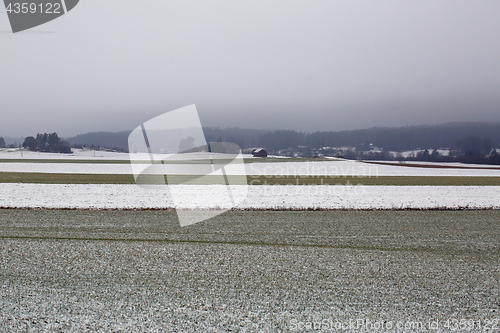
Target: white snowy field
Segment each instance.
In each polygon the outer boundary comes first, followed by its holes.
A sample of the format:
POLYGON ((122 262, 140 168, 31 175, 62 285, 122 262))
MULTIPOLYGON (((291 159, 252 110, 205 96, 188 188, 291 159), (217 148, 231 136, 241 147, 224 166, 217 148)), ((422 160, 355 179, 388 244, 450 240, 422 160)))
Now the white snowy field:
MULTIPOLYGON (((38 152, 16 149, 4 148, 0 148, 0 159, 17 159, 62 160, 66 160, 70 161, 75 160, 91 161, 95 160, 97 161, 102 160, 125 161, 129 161, 130 157, 128 153, 104 151, 98 151, 82 149, 72 149, 73 153, 69 154, 38 152)), ((151 156, 148 154, 134 154, 135 158, 149 160, 151 156)), ((153 154, 153 157, 157 159, 170 155, 163 155, 153 154)), ((253 158, 252 154, 243 154, 243 158, 253 158)))
MULTIPOLYGON (((374 209, 424 208, 455 208, 459 207, 480 208, 500 208, 500 186, 338 186, 334 185, 306 186, 261 185, 248 187, 248 197, 237 207, 262 209, 275 208, 374 209)), ((135 185, 83 185, 15 184, 1 183, 0 188, 0 207, 82 208, 110 209, 133 208, 162 208, 175 207, 167 186, 163 186, 153 189, 145 189, 135 185)), ((496 169, 406 167, 402 165, 369 164, 355 161, 339 160, 328 161, 280 162, 273 163, 257 162, 245 164, 245 170, 239 165, 228 165, 224 171, 229 175, 247 174, 253 176, 289 176, 310 177, 319 176, 335 178, 345 176, 363 177, 406 176, 500 177, 500 170, 496 169)), ((106 152, 96 152, 79 150, 72 155, 25 152, 23 158, 39 160, 42 163, 0 163, 0 172, 83 174, 132 174, 132 167, 129 163, 120 164, 103 163, 112 160, 128 161, 129 154, 106 152), (48 160, 68 158, 68 163, 43 163, 42 159, 48 160), (74 159, 94 161, 102 160, 102 163, 70 163, 74 159)), ((200 186, 189 185, 185 187, 176 186, 176 207, 193 208, 214 208, 213 202, 226 202, 213 195, 222 191, 206 185, 200 186), (205 197, 213 198, 212 203, 202 203, 205 197)), ((199 174, 200 165, 192 164, 172 164, 167 166, 157 165, 153 173, 172 174, 199 174), (161 168, 168 167, 168 173, 161 168)), ((20 152, 2 150, 0 154, 0 159, 20 157, 20 152)), ((450 166, 464 166, 461 164, 454 164, 450 166)), ((235 192, 242 188, 235 186, 235 192)))
POLYGON ((48 153, 42 152, 34 152, 26 150, 4 148, 0 150, 0 159, 17 159, 21 158, 30 159, 47 159, 76 160, 74 159, 82 160, 86 159, 117 160, 129 160, 129 154, 127 153, 112 152, 102 151, 86 150, 82 149, 73 149, 73 154, 48 153))
MULTIPOLYGON (((429 176, 500 177, 500 169, 482 169, 432 168, 411 167, 399 166, 370 164, 354 161, 321 161, 315 162, 305 161, 300 162, 259 163, 257 162, 245 164, 246 174, 258 176, 264 175, 281 176, 324 176, 328 177, 349 176, 369 177, 386 176, 429 176)), ((132 174, 132 166, 128 164, 60 163, 0 163, 0 172, 50 173, 73 174, 132 174)), ((168 166, 155 165, 156 169, 151 173, 170 174, 198 174, 200 170, 200 165, 192 164, 170 164, 167 170, 161 171, 168 166)), ((225 168, 227 174, 241 174, 241 165, 230 165, 225 168)), ((140 164, 146 168, 148 164, 140 164)))
MULTIPOLYGON (((454 208, 500 208, 500 186, 344 186, 326 185, 318 186, 263 185, 259 186, 248 186, 248 196, 237 208, 246 209, 292 208, 351 209, 454 208)), ((0 207, 19 208, 64 208, 95 209, 174 208, 174 203, 167 186, 152 186, 146 189, 136 185, 111 185, 107 184, 93 185, 31 184, 13 184, 1 183, 0 188, 0 207)), ((214 200, 213 193, 221 193, 219 185, 176 185, 176 208, 197 209, 213 208, 213 206, 200 204, 193 206, 193 202, 203 202, 203 198, 209 197, 214 200)), ((241 186, 234 186, 230 189, 235 192, 242 190, 241 186)), ((227 200, 221 197, 221 204, 227 200)))

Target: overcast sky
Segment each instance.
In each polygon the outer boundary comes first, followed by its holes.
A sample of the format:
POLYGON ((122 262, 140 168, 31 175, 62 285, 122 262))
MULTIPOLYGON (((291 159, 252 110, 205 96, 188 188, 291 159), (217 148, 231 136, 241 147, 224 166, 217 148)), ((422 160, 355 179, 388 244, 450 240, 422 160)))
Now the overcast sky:
POLYGON ((413 0, 408 1, 306 0, 191 1, 153 0, 81 0, 77 7, 62 17, 23 33, 12 34, 5 9, 0 8, 0 136, 23 136, 55 131, 66 137, 91 131, 132 129, 151 118, 168 111, 195 103, 204 126, 313 130, 338 130, 384 126, 431 124, 453 121, 500 121, 500 0, 457 1, 413 0))

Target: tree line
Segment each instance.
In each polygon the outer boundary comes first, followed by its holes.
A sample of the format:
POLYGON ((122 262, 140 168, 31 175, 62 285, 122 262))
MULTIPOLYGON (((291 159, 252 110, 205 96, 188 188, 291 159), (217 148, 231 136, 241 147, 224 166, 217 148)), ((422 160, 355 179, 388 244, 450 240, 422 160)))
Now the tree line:
MULTIPOLYGON (((256 147, 266 148, 271 153, 289 149, 294 149, 300 146, 306 146, 312 149, 318 149, 324 147, 354 147, 357 151, 369 150, 372 145, 388 151, 404 151, 420 149, 433 149, 441 148, 460 149, 459 144, 460 140, 469 136, 488 137, 492 148, 500 148, 500 122, 495 123, 452 123, 428 126, 407 126, 396 128, 386 128, 382 127, 357 130, 342 131, 304 132, 292 130, 274 130, 252 129, 209 127, 203 128, 207 142, 215 142, 221 137, 223 141, 235 143, 243 148, 256 147)), ((116 148, 124 151, 128 151, 128 136, 131 131, 115 132, 109 132, 87 133, 68 139, 71 145, 88 146, 92 145, 107 148, 116 148)))
POLYGON ((324 147, 352 147, 358 150, 369 150, 371 146, 379 147, 387 151, 405 151, 419 149, 443 148, 460 149, 460 140, 469 137, 488 137, 491 146, 500 147, 500 123, 447 123, 449 124, 436 125, 408 126, 396 128, 390 128, 382 127, 358 130, 340 131, 305 132, 290 130, 247 130, 235 128, 203 128, 208 142, 220 137, 225 141, 236 143, 241 147, 263 147, 271 151, 277 151, 302 146, 306 146, 312 149, 318 149, 324 147))
MULTIPOLYGON (((452 123, 427 126, 407 126, 396 128, 388 128, 382 127, 358 130, 342 131, 304 132, 292 130, 272 130, 208 127, 203 127, 207 142, 214 142, 222 137, 222 141, 235 143, 242 148, 259 147, 265 148, 271 154, 281 154, 304 151, 313 153, 325 147, 352 147, 351 151, 344 155, 349 158, 377 159, 404 159, 400 157, 388 152, 419 151, 405 159, 416 159, 428 161, 458 160, 476 163, 482 161, 489 163, 496 160, 494 148, 500 148, 500 122, 492 123, 452 123), (442 156, 435 149, 449 148, 454 153, 450 156, 442 156), (374 146, 379 148, 376 152, 371 151, 374 146)), ((70 152, 69 144, 75 147, 95 147, 108 148, 128 152, 128 131, 113 133, 109 132, 89 133, 70 138, 65 142, 58 137, 57 133, 47 134, 39 134, 35 137, 27 137, 23 146, 31 150, 62 152, 70 152)))
POLYGON ((27 149, 31 151, 45 152, 60 153, 72 153, 69 143, 60 138, 56 132, 48 134, 49 133, 37 133, 36 137, 30 136, 26 137, 23 144, 22 143, 23 148, 27 149))

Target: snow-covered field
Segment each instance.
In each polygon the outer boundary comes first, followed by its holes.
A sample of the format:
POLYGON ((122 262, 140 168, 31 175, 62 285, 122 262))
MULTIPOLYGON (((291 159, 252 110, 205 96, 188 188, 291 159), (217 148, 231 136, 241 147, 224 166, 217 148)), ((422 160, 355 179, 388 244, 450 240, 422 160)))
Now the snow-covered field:
POLYGON ((0 159, 17 159, 21 158, 30 159, 60 159, 64 160, 85 159, 92 159, 115 160, 129 160, 129 154, 125 153, 112 152, 77 149, 73 149, 73 154, 47 153, 35 152, 24 150, 4 148, 5 149, 0 149, 0 159))
MULTIPOLYGON (((312 186, 302 186, 262 185, 249 187, 249 194, 239 208, 313 208, 336 209, 387 209, 410 208, 454 208, 458 207, 481 208, 500 208, 500 187, 496 186, 339 186, 332 185, 312 186)), ((11 184, 1 183, 0 188, 0 207, 87 208, 165 208, 175 206, 166 186, 146 190, 136 185, 60 185, 36 184, 11 184)), ((390 176, 461 176, 465 177, 480 176, 500 177, 500 170, 496 169, 406 167, 397 165, 369 164, 355 161, 332 160, 328 161, 281 162, 271 163, 254 162, 245 164, 246 174, 254 176, 319 176, 328 177, 351 176, 367 177, 390 176)), ((132 174, 131 164, 79 163, 14 163, 0 163, 0 172, 88 174, 132 174)), ((128 160, 129 154, 106 152, 97 152, 78 150, 72 155, 24 152, 24 159, 68 159, 68 162, 77 159, 86 159, 93 162, 101 160, 128 160)), ((204 200, 192 200, 196 197, 212 197, 212 186, 198 186, 190 185, 185 187, 176 186, 181 197, 176 196, 179 200, 175 205, 187 208, 211 208, 198 204, 204 200), (199 202, 195 207, 192 202, 199 202)), ((168 173, 189 174, 196 174, 200 165, 168 165, 168 173)), ((2 150, 0 154, 0 159, 13 158, 20 158, 21 151, 2 150)), ((226 174, 241 174, 241 168, 226 166, 226 174)), ((162 173, 162 166, 158 165, 157 172, 162 173)), ((454 164, 450 166, 465 166, 461 164, 454 164)))
POLYGON ((500 176, 500 170, 476 169, 435 168, 425 168, 385 165, 371 164, 354 161, 323 161, 313 162, 308 161, 304 162, 263 163, 252 163, 246 164, 247 175, 271 175, 280 176, 284 175, 309 176, 355 176, 366 177, 389 176, 500 176))
MULTIPOLYGON (((466 177, 473 176, 481 176, 500 177, 500 170, 487 168, 481 169, 431 168, 410 167, 386 165, 369 164, 355 161, 322 161, 314 162, 306 161, 304 162, 255 163, 246 163, 245 167, 247 175, 262 175, 283 176, 287 175, 302 176, 325 176, 329 177, 346 176, 374 177, 381 176, 462 176, 466 177)), ((58 173, 81 174, 132 174, 132 168, 130 164, 57 163, 0 163, 0 172, 58 173)), ((186 174, 197 173, 200 169, 199 165, 183 164, 168 165, 168 173, 186 174)), ((226 174, 238 174, 242 168, 228 166, 226 170, 226 174)), ((163 174, 161 165, 157 165, 156 172, 163 174)))
MULTIPOLYGON (((500 208, 500 186, 337 186, 333 185, 311 186, 262 185, 248 187, 248 196, 237 208, 247 209, 292 208, 353 209, 390 209, 413 208, 500 208)), ((107 209, 146 208, 172 208, 174 204, 167 186, 153 186, 147 189, 134 185, 72 185, 50 184, 0 184, 0 207, 26 208, 30 207, 51 208, 107 209)), ((221 193, 212 189, 222 185, 176 185, 176 206, 189 209, 199 208, 204 209, 213 207, 200 205, 193 207, 192 202, 202 202, 206 196, 214 200, 213 193, 221 193)), ((232 191, 242 190, 237 186, 233 186, 232 191)), ((221 203, 226 201, 221 197, 221 203)))
MULTIPOLYGON (((80 149, 72 149, 73 153, 69 154, 38 152, 36 152, 16 149, 0 148, 0 159, 29 159, 52 160, 66 160, 70 161, 75 160, 85 160, 89 161, 98 160, 128 161, 131 156, 127 153, 103 151, 99 151, 80 149)), ((134 154, 135 158, 149 160, 150 156, 149 154, 134 154)), ((253 158, 252 154, 242 154, 244 158, 253 158)), ((153 154, 154 158, 164 157, 169 155, 161 155, 153 154)))
MULTIPOLYGON (((355 161, 343 160, 288 162, 283 157, 283 162, 267 163, 254 162, 246 164, 246 174, 251 175, 271 175, 280 176, 285 175, 308 176, 361 176, 365 177, 388 176, 493 176, 500 176, 500 170, 498 166, 451 163, 409 162, 399 165, 383 165, 395 162, 383 161, 372 161, 382 164, 372 164, 355 161), (414 164, 439 166, 436 168, 408 167, 414 164)), ((0 149, 0 160, 16 159, 37 160, 58 160, 58 163, 48 163, 44 162, 38 163, 0 163, 0 172, 22 172, 55 173, 111 174, 132 174, 132 167, 128 164, 129 154, 123 153, 75 149, 72 155, 24 151, 23 153, 16 149, 0 149), (110 161, 123 161, 124 164, 97 163, 101 161, 110 161), (71 163, 75 160, 93 162, 91 163, 71 163), (65 160, 69 163, 61 162, 65 160)), ((189 174, 191 168, 195 174, 198 166, 184 164, 176 170, 169 166, 169 172, 184 174, 189 174)), ((235 174, 230 167, 225 171, 229 174, 235 174)), ((251 154, 242 156, 246 159, 252 158, 251 154)), ((147 161, 149 156, 138 157, 147 161)), ((240 168, 234 168, 239 172, 240 168)), ((160 167, 156 169, 161 172, 160 167)))

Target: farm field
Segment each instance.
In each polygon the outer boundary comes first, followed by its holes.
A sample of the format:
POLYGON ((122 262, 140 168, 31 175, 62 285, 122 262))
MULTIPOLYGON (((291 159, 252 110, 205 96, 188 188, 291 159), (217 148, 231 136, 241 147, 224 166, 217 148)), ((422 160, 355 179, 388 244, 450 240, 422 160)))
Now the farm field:
MULTIPOLYGON (((387 325, 409 325, 401 331, 421 331, 435 321, 439 331, 449 331, 456 321, 467 320, 469 331, 495 331, 500 323, 500 170, 492 168, 452 166, 416 167, 360 163, 355 161, 320 161, 285 159, 252 160, 246 167, 248 186, 246 199, 233 209, 207 221, 181 228, 173 207, 188 209, 215 209, 201 204, 207 196, 213 198, 217 185, 176 185, 175 205, 168 186, 136 186, 127 154, 108 153, 94 157, 87 153, 68 159, 56 155, 45 159, 35 153, 27 159, 0 159, 0 332, 51 331, 77 332, 86 330, 109 331, 233 331, 250 332, 291 331, 313 321, 338 332, 339 323, 347 331, 355 321, 357 331, 373 331, 363 326, 367 321, 387 325)), ((179 176, 190 174, 190 165, 179 165, 179 176)), ((235 194, 247 186, 236 185, 226 188, 235 194)))
MULTIPOLYGON (((237 205, 236 209, 390 209, 500 209, 500 188, 496 186, 386 186, 336 185, 309 186, 279 185, 238 186, 227 187, 234 193, 247 193, 245 199, 237 205)), ((157 185, 146 188, 131 184, 36 184, 0 183, 0 207, 9 208, 116 209, 164 209, 173 208, 174 204, 169 187, 157 185)), ((174 185, 176 194, 175 207, 193 209, 213 209, 214 199, 222 209, 226 206, 226 200, 214 198, 214 193, 221 193, 220 185, 174 185), (211 197, 211 202, 204 203, 207 197, 211 197)))
MULTIPOLYGON (((276 159, 281 162, 255 162, 249 163, 245 160, 245 171, 247 175, 256 176, 290 176, 301 177, 305 176, 328 177, 400 177, 404 176, 419 177, 434 177, 438 176, 445 177, 500 177, 500 169, 482 166, 444 166, 438 163, 432 167, 425 165, 421 167, 411 167, 407 165, 391 165, 354 161, 319 161, 285 162, 287 159, 276 159)), ((132 174, 132 168, 129 161, 120 161, 116 163, 110 159, 108 164, 96 159, 82 162, 76 161, 69 162, 65 161, 56 163, 48 161, 41 162, 11 162, 7 160, 0 160, 0 173, 33 173, 56 174, 93 174, 126 175, 132 174)), ((200 168, 195 164, 178 163, 168 166, 168 174, 185 174, 196 173, 200 168)), ((225 171, 229 174, 239 174, 240 168, 227 166, 225 171)), ((161 166, 157 166, 154 173, 165 173, 161 166)), ((147 161, 140 161, 146 168, 147 161)))
MULTIPOLYGON (((403 186, 420 185, 463 186, 500 186, 500 177, 450 176, 378 176, 374 177, 366 176, 295 176, 249 175, 246 182, 250 185, 347 185, 351 184, 364 185, 396 185, 403 186)), ((87 173, 83 174, 69 173, 34 173, 12 172, 0 172, 0 183, 27 183, 50 184, 135 184, 134 176, 130 174, 97 174, 87 173)), ((213 177, 212 181, 209 176, 202 179, 195 184, 204 185, 217 184, 220 177, 213 177)), ((150 184, 157 184, 158 177, 148 175, 142 177, 144 183, 149 183, 143 179, 150 177, 150 184)), ((188 182, 192 177, 187 175, 177 175, 176 179, 180 181, 184 177, 188 182)))
MULTIPOLYGON (((386 165, 343 160, 323 160, 275 158, 262 159, 246 158, 246 170, 249 196, 237 207, 241 209, 435 209, 500 209, 500 170, 489 166, 436 163, 413 167, 405 165, 386 165)), ((0 207, 11 208, 31 208, 132 209, 161 209, 175 207, 167 187, 151 186, 147 189, 136 185, 127 153, 98 152, 95 158, 90 151, 77 151, 75 156, 27 152, 24 160, 16 155, 21 152, 0 152, 0 207)), ((221 178, 207 176, 190 182, 200 185, 189 185, 181 189, 181 206, 192 209, 208 207, 190 205, 192 196, 207 194, 218 185, 209 186, 213 178, 217 184, 221 178)), ((177 180, 188 179, 200 169, 195 165, 174 163, 168 170, 169 174, 176 174, 177 180)), ((240 174, 242 168, 227 167, 225 171, 228 175, 240 174)), ((158 182, 158 177, 147 175, 142 177, 142 183, 147 183, 147 177, 151 178, 153 184, 158 182)), ((163 174, 161 164, 154 172, 163 174)), ((230 190, 241 191, 237 185, 230 190)))
POLYGON ((475 325, 480 322, 491 329, 500 316, 500 211, 377 211, 373 212, 351 211, 296 212, 272 211, 231 211, 210 220, 185 228, 179 228, 174 211, 98 211, 0 210, 0 331, 48 331, 117 330, 152 331, 162 329, 182 331, 289 331, 301 322, 347 323, 351 320, 390 322, 410 325, 408 331, 420 331, 415 325, 438 321, 442 332, 447 321, 466 319, 475 325))
MULTIPOLYGON (((326 159, 273 157, 267 158, 254 158, 249 155, 243 155, 247 175, 260 176, 266 175, 275 176, 342 176, 365 177, 390 176, 443 176, 500 177, 500 166, 453 163, 438 163, 412 162, 402 163, 383 161, 358 161, 330 158, 326 159)), ((26 151, 22 157, 19 151, 8 151, 0 149, 0 172, 75 174, 106 174, 125 175, 133 173, 129 162, 130 154, 100 151, 93 156, 94 151, 76 150, 72 155, 32 152, 26 151)), ((176 170, 169 166, 169 172, 184 174, 191 167, 187 161, 167 161, 168 164, 183 164, 176 170)), ((134 163, 149 164, 150 159, 149 155, 134 156, 134 163)), ((233 170, 229 166, 226 171, 229 174, 237 174, 239 168, 233 170)), ((153 155, 156 160, 161 160, 165 156, 153 155)))

